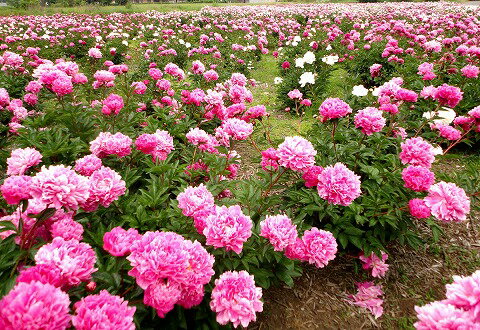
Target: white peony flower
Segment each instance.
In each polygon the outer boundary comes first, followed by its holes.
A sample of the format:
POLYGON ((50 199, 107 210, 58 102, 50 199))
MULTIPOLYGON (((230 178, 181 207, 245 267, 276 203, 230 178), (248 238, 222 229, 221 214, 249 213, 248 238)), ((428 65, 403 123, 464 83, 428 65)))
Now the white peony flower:
POLYGON ((443 151, 441 147, 439 146, 436 147, 432 149, 434 150, 432 150, 435 156, 438 155, 442 155, 443 153, 443 151))
POLYGON ((281 84, 283 81, 284 80, 280 77, 275 77, 274 80, 274 84, 281 84))
POLYGON ((332 50, 332 48, 330 44, 326 47, 327 52, 328 51, 332 50))
POLYGON ((352 93, 354 96, 361 97, 366 96, 368 93, 368 89, 367 89, 362 85, 357 85, 353 87, 352 93))
POLYGON ((303 58, 299 58, 295 60, 295 66, 297 67, 304 68, 304 64, 305 62, 303 58))
POLYGON ((315 77, 313 73, 311 72, 304 72, 300 77, 299 83, 301 87, 303 87, 307 84, 314 84, 315 82, 315 77))
POLYGON ((335 55, 329 55, 331 56, 326 56, 322 58, 322 61, 328 65, 334 65, 337 61, 338 63, 339 57, 335 55))
POLYGON ((308 51, 304 54, 303 59, 303 61, 308 64, 312 64, 315 60, 315 54, 313 52, 309 51, 308 51))
POLYGON ((294 41, 290 44, 295 47, 298 45, 298 42, 294 41))
POLYGON ((299 36, 295 36, 293 40, 295 42, 300 42, 301 41, 301 37, 299 36))

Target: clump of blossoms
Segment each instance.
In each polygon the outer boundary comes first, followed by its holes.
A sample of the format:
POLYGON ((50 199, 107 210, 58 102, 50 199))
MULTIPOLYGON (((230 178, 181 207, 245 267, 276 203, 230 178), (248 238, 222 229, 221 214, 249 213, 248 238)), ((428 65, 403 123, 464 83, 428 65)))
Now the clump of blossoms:
POLYGON ((37 281, 33 281, 28 283, 23 282, 19 283, 5 296, 0 301, 0 329, 66 329, 69 327, 71 318, 69 311, 70 300, 67 294, 60 289, 50 284, 37 281))
POLYGON ((75 314, 72 318, 72 323, 76 330, 86 330, 93 329, 101 325, 102 328, 111 329, 134 330, 135 326, 133 318, 136 308, 128 306, 128 302, 118 296, 112 295, 105 290, 101 290, 99 294, 95 295, 90 295, 84 298, 83 298, 74 305, 75 314))
POLYGON ((274 216, 267 216, 260 224, 261 231, 259 236, 266 237, 273 246, 275 251, 282 251, 289 245, 295 243, 298 237, 298 233, 296 227, 288 216, 284 215, 278 215, 274 216))
POLYGON ((312 166, 315 160, 316 151, 311 143, 307 140, 303 138, 298 136, 292 137, 286 137, 283 143, 279 145, 276 151, 276 155, 278 158, 278 163, 282 166, 290 169, 294 171, 301 171, 312 166))
POLYGON ((203 233, 206 238, 206 244, 219 248, 224 247, 227 251, 232 250, 238 254, 242 251, 243 245, 252 234, 253 223, 249 216, 244 215, 239 205, 235 205, 230 207, 222 206, 216 206, 214 212, 205 219, 205 226, 203 233))
POLYGON ((175 304, 188 308, 198 305, 202 301, 204 294, 203 286, 209 282, 214 273, 213 269, 214 257, 207 252, 198 241, 192 242, 173 232, 160 232, 147 232, 132 243, 130 255, 127 257, 132 267, 128 274, 135 277, 137 283, 144 291, 144 303, 156 309, 159 316, 163 317, 174 308, 175 304))
POLYGON ((347 206, 351 204, 361 194, 360 183, 360 177, 350 170, 342 163, 338 163, 333 166, 329 166, 323 169, 323 170, 318 176, 318 182, 317 187, 320 197, 332 204, 347 206))
POLYGON ((477 271, 470 276, 453 276, 453 283, 446 285, 446 299, 430 303, 421 307, 415 306, 418 320, 414 325, 416 329, 422 330, 433 329, 477 329, 480 322, 480 271, 477 271))
POLYGON ((217 313, 216 320, 222 325, 226 325, 229 321, 236 327, 241 324, 243 327, 247 327, 249 323, 256 320, 256 312, 263 312, 262 289, 255 286, 254 277, 245 271, 229 271, 222 274, 215 282, 215 286, 212 291, 210 304, 211 310, 217 313))

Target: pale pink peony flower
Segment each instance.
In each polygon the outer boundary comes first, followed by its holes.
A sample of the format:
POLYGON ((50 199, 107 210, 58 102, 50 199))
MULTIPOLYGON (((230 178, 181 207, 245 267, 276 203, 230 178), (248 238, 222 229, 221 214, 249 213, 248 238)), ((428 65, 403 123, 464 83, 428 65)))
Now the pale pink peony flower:
POLYGON ((36 281, 28 283, 19 283, 5 296, 0 301, 0 328, 5 330, 22 329, 58 329, 60 330, 69 328, 71 318, 69 314, 69 307, 70 303, 69 296, 58 288, 50 284, 46 284, 36 281))
POLYGON ((415 305, 415 310, 417 314, 418 321, 413 325, 417 330, 448 329, 475 329, 477 328, 470 315, 465 311, 454 306, 441 301, 436 301, 421 307, 415 305))
POLYGON ((361 128, 362 132, 367 135, 371 135, 376 132, 380 132, 385 125, 386 121, 382 116, 382 112, 376 108, 372 107, 368 107, 362 110, 361 110, 355 115, 354 119, 355 127, 357 128, 361 128))
POLYGON ((63 165, 52 165, 47 168, 43 166, 40 172, 35 175, 32 179, 31 186, 31 195, 43 203, 51 207, 54 207, 58 209, 62 207, 73 210, 77 210, 80 204, 86 201, 89 195, 88 184, 88 178, 79 175, 70 168, 63 165))
POLYGON ((19 204, 21 200, 26 200, 31 198, 31 190, 32 178, 29 176, 19 175, 21 176, 15 176, 7 177, 4 181, 0 188, 1 193, 8 204, 14 205, 19 204))
POLYGON ((93 58, 98 59, 102 58, 102 54, 100 50, 97 48, 90 48, 88 51, 88 56, 93 58))
POLYGON ((452 183, 447 183, 442 181, 431 186, 428 191, 429 192, 428 196, 424 198, 425 204, 430 208, 432 215, 441 220, 447 222, 460 222, 466 220, 466 216, 470 211, 470 200, 463 189, 452 183))
POLYGON ((338 98, 327 98, 320 106, 319 111, 322 118, 322 122, 330 119, 337 119, 345 116, 352 113, 352 109, 347 103, 342 100, 338 98))
POLYGON ((374 64, 369 68, 371 76, 372 77, 376 77, 380 75, 380 71, 382 67, 382 65, 380 64, 374 64))
POLYGON ((35 260, 37 264, 48 264, 57 267, 59 272, 61 275, 65 287, 76 286, 91 279, 91 274, 97 270, 94 267, 96 260, 95 253, 91 246, 73 239, 67 241, 60 237, 55 237, 51 243, 43 245, 38 251, 35 256, 35 260))
POLYGON ((381 254, 382 258, 380 259, 376 254, 372 252, 369 257, 367 257, 362 253, 359 257, 362 263, 362 268, 366 270, 372 269, 372 275, 373 277, 377 277, 379 278, 385 276, 385 273, 388 271, 389 265, 384 262, 388 259, 388 255, 382 251, 381 254))
POLYGON ((253 223, 250 217, 244 215, 239 205, 235 205, 230 207, 222 206, 223 207, 216 206, 215 213, 208 216, 205 221, 205 228, 203 232, 206 238, 206 244, 219 248, 224 247, 227 251, 232 250, 238 254, 243 250, 243 243, 247 241, 252 234, 253 223))
POLYGON ((274 216, 267 216, 260 224, 261 231, 260 236, 267 238, 273 246, 275 251, 282 251, 289 245, 295 243, 298 236, 296 225, 294 225, 289 217, 285 215, 278 215, 274 216))
POLYGON ((402 150, 399 155, 402 164, 408 164, 430 168, 435 159, 434 149, 433 146, 420 137, 416 137, 405 140, 401 145, 402 150))
POLYGON ((95 155, 91 154, 90 155, 84 156, 84 157, 77 160, 76 160, 74 169, 80 174, 86 176, 90 176, 95 171, 101 168, 102 164, 102 160, 95 155))
POLYGON ((182 295, 181 286, 174 282, 163 283, 165 282, 159 282, 149 285, 145 290, 143 303, 146 305, 155 308, 159 317, 164 318, 166 314, 172 310, 177 302, 181 299, 182 295))
POLYGON ((89 190, 89 195, 87 200, 80 206, 87 211, 95 211, 99 205, 101 205, 107 208, 113 202, 126 193, 126 184, 117 172, 107 167, 102 166, 101 168, 93 172, 91 176, 88 179, 89 190))
POLYGON ((278 162, 281 166, 288 168, 295 171, 302 171, 314 165, 316 151, 311 143, 307 140, 303 138, 298 136, 292 137, 286 137, 283 143, 278 146, 276 154, 279 159, 278 162))
POLYGON ((220 276, 215 282, 215 286, 212 292, 212 296, 210 304, 211 310, 217 313, 216 321, 222 325, 226 325, 229 321, 236 327, 241 324, 244 328, 252 321, 256 321, 256 312, 263 312, 263 302, 260 300, 262 296, 262 289, 255 286, 254 277, 245 271, 235 272, 237 271, 227 271, 220 276))
POLYGON ((105 290, 101 290, 99 294, 95 295, 90 295, 84 298, 83 298, 74 305, 75 314, 72 318, 72 323, 76 330, 87 330, 100 328, 105 329, 130 330, 135 330, 135 325, 132 319, 136 309, 137 308, 128 306, 128 302, 121 297, 112 295, 105 290))
POLYGON ((95 155, 100 158, 104 158, 110 155, 116 155, 121 158, 130 154, 131 150, 132 139, 129 137, 119 132, 113 135, 109 132, 100 132, 98 137, 94 140, 90 142, 90 151, 95 155))
POLYGON ((295 89, 293 90, 289 92, 288 92, 287 96, 291 99, 302 99, 303 95, 298 89, 295 89))
POLYGON ((82 225, 74 220, 72 217, 66 216, 61 219, 55 222, 51 225, 50 232, 53 238, 58 237, 68 240, 74 239, 79 241, 82 240, 83 236, 84 229, 82 225))
POLYGON ((236 118, 229 118, 222 122, 222 127, 224 131, 236 140, 245 140, 252 134, 253 130, 253 124, 247 122, 243 120, 236 118))
POLYGON ((405 187, 413 190, 418 192, 423 191, 427 191, 430 187, 435 181, 435 177, 434 173, 427 168, 420 166, 416 166, 410 165, 402 171, 402 178, 405 183, 405 187))
POLYGON ((439 132, 440 136, 448 140, 453 141, 460 139, 462 135, 462 132, 452 126, 440 124, 435 124, 435 128, 439 130, 439 132))
POLYGON ((317 187, 320 197, 332 204, 347 206, 351 204, 361 194, 360 183, 360 177, 350 170, 342 163, 337 163, 333 166, 328 166, 319 174, 317 187))
POLYGON ((381 297, 383 296, 383 291, 381 285, 376 286, 373 282, 365 282, 361 283, 356 283, 358 289, 357 294, 349 296, 349 302, 360 307, 368 309, 375 317, 376 319, 380 317, 383 313, 383 306, 382 308, 383 300, 381 297))
POLYGON ((7 164, 8 166, 7 171, 7 175, 23 175, 26 171, 28 169, 33 166, 37 165, 41 162, 42 156, 38 151, 33 148, 26 148, 22 149, 16 149, 11 152, 11 156, 7 160, 7 164))
POLYGON ((120 227, 115 227, 110 231, 105 233, 103 237, 103 249, 109 253, 114 256, 121 257, 126 255, 130 253, 133 243, 137 240, 141 239, 141 236, 136 229, 132 228, 126 230, 120 227))
POLYGON ((180 193, 177 197, 178 205, 182 212, 186 216, 195 216, 196 213, 208 210, 214 207, 214 198, 210 191, 206 187, 203 183, 196 187, 187 187, 184 192, 180 193))
POLYGON ((416 198, 409 201, 409 208, 410 214, 414 217, 419 219, 423 219, 427 218, 431 216, 431 212, 429 207, 425 204, 424 200, 416 198))
POLYGON ((453 283, 446 285, 446 303, 470 312, 476 322, 480 322, 480 271, 476 271, 470 276, 453 276, 453 283))
POLYGON ((327 265, 330 261, 334 259, 337 251, 337 243, 334 237, 331 232, 325 231, 314 227, 309 230, 305 231, 302 240, 305 246, 305 257, 310 264, 315 264, 318 268, 322 268, 327 265))
POLYGON ((478 78, 480 71, 479 67, 478 67, 474 65, 467 65, 461 69, 462 75, 468 78, 478 78))

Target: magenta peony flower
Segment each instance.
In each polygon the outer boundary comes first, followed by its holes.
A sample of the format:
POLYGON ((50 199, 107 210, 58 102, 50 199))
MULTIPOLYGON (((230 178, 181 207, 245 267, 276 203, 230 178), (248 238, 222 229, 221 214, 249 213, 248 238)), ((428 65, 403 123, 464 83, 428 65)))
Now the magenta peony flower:
POLYGON ((310 264, 315 264, 318 268, 322 268, 327 265, 329 261, 333 260, 337 251, 337 243, 331 232, 325 231, 314 227, 309 230, 305 231, 302 240, 305 246, 305 256, 307 260, 310 264))
POLYGON ((283 143, 280 144, 277 149, 277 156, 279 159, 278 161, 281 166, 288 168, 295 171, 302 171, 314 165, 316 151, 311 143, 307 140, 303 138, 298 136, 292 137, 286 137, 283 143))
POLYGON ((439 130, 440 136, 446 139, 451 141, 455 141, 461 138, 462 134, 459 130, 454 128, 454 127, 447 125, 446 125, 439 124, 435 125, 435 128, 439 130))
POLYGON ((256 312, 263 312, 263 302, 260 300, 262 296, 262 289, 255 286, 254 277, 245 271, 227 271, 220 276, 215 282, 215 286, 212 292, 210 306, 212 310, 217 313, 216 321, 222 325, 226 325, 229 321, 236 327, 240 324, 246 328, 251 321, 256 321, 256 312))
POLYGON ((475 324, 469 314, 463 310, 441 301, 436 301, 421 307, 415 305, 415 310, 417 314, 418 321, 414 325, 417 330, 448 329, 476 329, 475 324))
POLYGON ((110 231, 105 233, 103 237, 103 249, 109 253, 114 256, 121 257, 126 255, 130 253, 133 243, 137 240, 141 239, 141 236, 136 229, 132 228, 125 230, 120 227, 115 227, 110 231))
POLYGON ((179 208, 182 209, 182 213, 186 216, 193 216, 197 213, 206 210, 208 210, 214 207, 214 198, 213 196, 203 183, 196 187, 187 187, 184 192, 180 193, 177 197, 178 203, 179 208))
POLYGON ((60 237, 55 237, 51 243, 43 245, 38 251, 35 256, 36 265, 45 264, 56 266, 61 276, 65 287, 76 286, 82 282, 85 282, 91 280, 91 274, 97 270, 94 267, 96 260, 95 252, 93 250, 90 245, 78 241, 74 239, 67 241, 60 237))
POLYGON ((450 86, 446 84, 437 87, 433 96, 433 98, 437 101, 442 105, 445 105, 453 109, 463 98, 463 93, 460 88, 454 86, 450 86))
POLYGON ((7 160, 7 164, 8 166, 7 171, 7 175, 23 175, 27 169, 33 166, 37 165, 41 162, 42 156, 38 151, 33 148, 25 148, 23 149, 16 149, 12 151, 11 156, 7 160))
POLYGON ((110 168, 102 166, 101 168, 93 172, 91 176, 88 178, 89 190, 89 194, 88 199, 80 206, 87 211, 93 211, 97 209, 100 204, 105 207, 107 207, 121 196, 125 194, 126 189, 126 185, 119 174, 110 168))
POLYGON ((83 236, 84 229, 82 225, 74 220, 72 217, 66 216, 61 219, 56 221, 52 224, 50 230, 52 237, 60 237, 66 240, 74 239, 79 241, 82 240, 83 236))
POLYGON ((405 183, 405 187, 413 190, 418 192, 423 191, 427 191, 430 187, 435 181, 435 177, 434 173, 427 168, 420 166, 416 166, 410 165, 402 171, 402 177, 405 183))
POLYGON ((58 96, 61 97, 72 93, 73 91, 73 87, 72 78, 66 75, 64 76, 60 76, 54 80, 51 86, 52 91, 58 96))
POLYGON ((360 183, 360 177, 350 170, 342 163, 336 163, 335 165, 326 167, 318 177, 318 183, 317 187, 320 197, 326 200, 331 204, 347 206, 351 204, 361 194, 360 183))
POLYGON ((315 187, 318 185, 319 179, 318 181, 318 177, 323 171, 323 167, 314 165, 305 170, 303 175, 302 177, 305 181, 305 186, 308 188, 315 187))
POLYGON ((290 259, 294 260, 307 261, 309 260, 304 241, 300 238, 297 238, 293 244, 289 244, 286 248, 285 251, 285 256, 290 259))
POLYGON ((95 171, 101 168, 102 164, 102 160, 95 155, 91 154, 79 159, 75 162, 75 166, 74 169, 80 174, 86 176, 90 176, 95 171))
POLYGON ((243 120, 236 118, 228 118, 222 122, 222 127, 224 131, 236 140, 245 140, 252 134, 253 130, 253 124, 247 122, 243 120))
POLYGON ((267 171, 271 170, 275 170, 278 169, 279 165, 278 163, 279 159, 277 152, 274 148, 269 148, 261 152, 262 156, 261 165, 263 170, 267 171))
POLYGON ((36 281, 28 283, 19 283, 5 296, 0 301, 0 328, 5 330, 22 329, 67 329, 70 324, 69 306, 70 304, 69 296, 58 288, 50 284, 46 284, 36 281))
POLYGON ((362 263, 362 268, 366 270, 372 269, 372 275, 373 277, 377 277, 379 278, 385 276, 385 273, 388 271, 389 265, 384 262, 389 258, 387 254, 383 252, 381 253, 382 257, 381 259, 374 253, 372 252, 369 257, 367 257, 362 253, 359 257, 362 263))
POLYGON ((102 109, 102 113, 105 115, 111 115, 113 114, 118 115, 120 111, 124 106, 124 102, 122 97, 116 94, 111 93, 106 99, 102 101, 103 105, 102 109))
POLYGON ((462 75, 468 78, 478 78, 480 71, 479 67, 478 67, 474 65, 467 65, 461 69, 462 75))
POLYGON ((288 216, 284 215, 277 215, 275 216, 267 216, 260 224, 261 229, 260 236, 267 238, 273 246, 275 251, 283 251, 288 245, 295 244, 298 234, 296 226, 288 216))
POLYGON ((133 316, 137 308, 128 306, 128 302, 121 297, 112 295, 105 290, 101 290, 99 294, 95 295, 90 295, 84 298, 74 304, 75 314, 72 318, 72 323, 76 330, 105 329, 130 330, 135 330, 135 325, 133 321, 133 316))
POLYGON ((431 186, 428 191, 429 192, 428 196, 424 198, 425 204, 430 208, 432 215, 441 220, 447 222, 452 222, 450 221, 458 222, 466 220, 466 216, 470 211, 470 200, 463 189, 452 183, 447 183, 442 181, 431 186))
POLYGON ((367 135, 371 135, 376 132, 380 132, 385 125, 386 120, 382 115, 382 111, 379 110, 373 107, 368 107, 362 110, 361 110, 355 115, 354 119, 355 127, 357 128, 361 128, 362 132, 367 135))
POLYGON ((328 98, 320 105, 319 112, 322 117, 322 121, 344 117, 352 112, 351 107, 347 103, 342 100, 338 98, 328 98))
POLYGON ((409 164, 417 166, 421 166, 429 168, 435 159, 434 150, 433 146, 420 137, 415 137, 406 140, 400 144, 402 150, 399 155, 402 164, 409 164))
POLYGON ((44 284, 50 284, 56 287, 61 288, 63 284, 62 277, 59 272, 57 267, 50 264, 40 264, 28 268, 24 268, 20 273, 16 279, 16 283, 30 283, 35 281, 40 282, 44 284))
POLYGON ((219 248, 224 247, 227 251, 232 250, 238 254, 242 251, 243 245, 252 234, 252 229, 253 223, 249 216, 245 216, 238 205, 228 207, 224 206, 220 207, 216 205, 215 209, 215 213, 208 216, 205 221, 205 228, 203 232, 206 238, 206 244, 219 248))
POLYGON ((15 205, 19 204, 21 200, 26 200, 31 198, 31 190, 32 178, 28 176, 21 175, 8 177, 4 180, 4 183, 0 186, 0 190, 4 198, 8 204, 15 205))
POLYGON ((165 160, 174 148, 173 138, 168 131, 159 130, 157 129, 155 133, 151 134, 143 134, 138 137, 135 143, 137 148, 141 151, 147 154, 151 154, 154 161, 157 160, 165 160))
POLYGON ((180 286, 174 282, 169 282, 167 283, 161 282, 152 284, 147 287, 144 294, 144 299, 143 301, 145 305, 155 308, 159 317, 164 318, 166 314, 172 310, 177 302, 181 299, 182 293, 180 286))
POLYGON ((376 77, 380 75, 380 71, 382 67, 382 65, 380 64, 374 64, 369 68, 371 76, 372 77, 376 77))
POLYGON ((431 212, 429 207, 425 204, 424 200, 416 198, 409 201, 409 210, 411 215, 416 218, 421 219, 427 218, 431 216, 431 212))
POLYGON ((356 283, 358 289, 357 294, 348 296, 351 303, 360 307, 368 309, 375 317, 376 319, 380 317, 383 313, 383 306, 382 308, 383 300, 381 297, 383 296, 383 291, 381 285, 376 286, 373 282, 365 282, 361 283, 356 283))
POLYGON ((89 195, 88 184, 88 179, 74 172, 70 167, 66 167, 63 165, 52 165, 47 168, 43 166, 40 172, 35 175, 32 179, 31 186, 31 194, 32 196, 48 206, 58 208, 64 207, 68 209, 75 210, 79 208, 79 205, 86 201, 89 195))
POLYGON ((453 283, 446 285, 446 303, 470 312, 477 323, 480 323, 480 271, 476 271, 470 276, 453 276, 453 283))
POLYGON ((100 158, 104 158, 110 155, 116 155, 121 158, 130 154, 132 141, 129 137, 119 132, 113 135, 109 132, 101 132, 98 137, 94 140, 90 142, 90 151, 95 155, 100 158))

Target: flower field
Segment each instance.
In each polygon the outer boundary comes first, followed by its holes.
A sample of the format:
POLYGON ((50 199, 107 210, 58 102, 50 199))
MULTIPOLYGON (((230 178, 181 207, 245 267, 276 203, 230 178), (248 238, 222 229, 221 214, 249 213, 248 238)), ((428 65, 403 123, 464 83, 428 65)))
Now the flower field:
MULTIPOLYGON (((363 322, 319 325, 312 320, 327 302, 322 300, 310 310, 312 323, 295 313, 296 321, 290 328, 332 328, 389 327, 388 319, 406 320, 393 326, 420 329, 480 329, 480 262, 476 229, 480 208, 480 9, 446 3, 405 3, 399 4, 333 4, 208 7, 193 12, 154 12, 100 15, 2 16, 0 25, 0 329, 124 329, 256 327, 286 328, 268 305, 287 310, 297 297, 317 291, 314 281, 328 285, 340 307, 330 316, 337 319, 344 309, 363 322), (438 289, 435 293, 418 295, 405 278, 417 258, 425 262, 413 271, 438 289), (401 298, 411 302, 401 315, 395 312, 392 284, 407 282, 401 298), (459 242, 465 249, 452 255, 459 263, 449 263, 450 248, 459 242), (444 260, 442 274, 432 260, 441 254, 444 260), (294 298, 286 291, 297 284, 301 287, 294 298)), ((319 297, 311 295, 297 304, 301 308, 319 297)))

